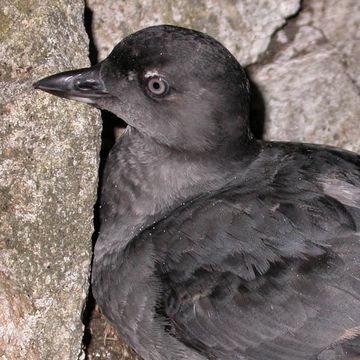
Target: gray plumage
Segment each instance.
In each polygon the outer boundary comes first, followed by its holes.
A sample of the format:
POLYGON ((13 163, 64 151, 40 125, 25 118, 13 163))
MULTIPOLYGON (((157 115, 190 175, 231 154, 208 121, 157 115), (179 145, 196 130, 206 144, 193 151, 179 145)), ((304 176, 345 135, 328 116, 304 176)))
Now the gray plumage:
POLYGON ((357 340, 360 333, 360 246, 358 230, 360 223, 360 157, 353 153, 325 146, 258 141, 253 138, 248 127, 249 88, 245 73, 232 55, 211 37, 195 31, 171 26, 156 26, 137 32, 120 42, 106 60, 92 68, 58 74, 39 81, 35 86, 56 95, 85 102, 112 112, 129 123, 127 129, 111 150, 105 169, 101 199, 101 229, 95 248, 92 276, 93 293, 103 312, 129 344, 146 360, 209 359, 236 360, 296 360, 353 359, 359 348, 357 340))

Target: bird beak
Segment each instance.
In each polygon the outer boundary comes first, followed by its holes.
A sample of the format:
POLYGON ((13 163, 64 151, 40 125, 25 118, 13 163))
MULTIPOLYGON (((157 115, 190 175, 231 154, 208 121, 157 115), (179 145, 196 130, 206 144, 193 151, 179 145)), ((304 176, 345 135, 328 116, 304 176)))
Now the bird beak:
POLYGON ((54 95, 65 98, 85 103, 96 105, 97 99, 105 97, 109 95, 101 78, 100 73, 101 63, 89 68, 70 71, 60 73, 44 78, 33 84, 35 89, 39 89, 54 95))

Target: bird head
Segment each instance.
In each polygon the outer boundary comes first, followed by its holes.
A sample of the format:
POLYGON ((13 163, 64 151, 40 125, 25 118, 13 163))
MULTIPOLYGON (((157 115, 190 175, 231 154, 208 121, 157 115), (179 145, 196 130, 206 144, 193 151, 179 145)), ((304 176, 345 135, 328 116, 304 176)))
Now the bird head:
POLYGON ((34 87, 58 96, 86 103, 113 113, 145 136, 149 136, 160 143, 183 150, 206 151, 249 138, 248 120, 249 104, 249 85, 245 72, 229 51, 213 38, 198 31, 167 25, 148 27, 128 36, 117 45, 106 59, 93 67, 60 73, 45 78, 35 83, 34 87))

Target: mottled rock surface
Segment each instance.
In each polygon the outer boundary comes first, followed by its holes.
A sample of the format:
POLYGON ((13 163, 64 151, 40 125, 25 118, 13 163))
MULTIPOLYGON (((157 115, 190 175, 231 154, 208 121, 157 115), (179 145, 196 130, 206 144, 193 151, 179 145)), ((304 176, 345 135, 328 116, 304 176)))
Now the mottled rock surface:
POLYGON ((88 0, 87 4, 93 10, 93 26, 95 43, 99 52, 99 59, 105 58, 115 45, 125 36, 135 31, 148 26, 159 24, 169 24, 187 27, 205 32, 217 38, 245 65, 255 62, 267 48, 270 42, 272 34, 285 23, 286 18, 296 13, 300 6, 300 0, 269 0, 265 1, 241 0, 202 0, 194 2, 186 0, 169 1, 153 0, 116 1, 88 0))
POLYGON ((306 0, 300 13, 275 35, 267 54, 261 62, 250 69, 254 80, 259 86, 265 100, 266 106, 265 137, 269 139, 299 141, 333 145, 360 152, 360 67, 359 63, 360 53, 360 2, 356 0, 344 0, 340 2, 335 0, 306 0))
POLYGON ((93 210, 96 194, 100 126, 97 111, 76 103, 65 101, 33 90, 31 84, 43 76, 70 68, 87 66, 88 39, 83 26, 83 1, 58 0, 32 0, 16 1, 0 0, 0 210, 0 360, 23 359, 47 359, 56 360, 77 359, 81 354, 81 342, 83 334, 81 314, 87 292, 91 251, 91 238, 93 230, 93 210))

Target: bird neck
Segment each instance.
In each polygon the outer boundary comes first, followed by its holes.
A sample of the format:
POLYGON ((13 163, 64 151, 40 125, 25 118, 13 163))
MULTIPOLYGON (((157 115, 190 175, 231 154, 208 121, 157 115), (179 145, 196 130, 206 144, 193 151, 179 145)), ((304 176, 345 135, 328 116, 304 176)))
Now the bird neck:
POLYGON ((209 156, 179 152, 162 145, 131 128, 127 130, 114 146, 110 154, 105 168, 101 198, 101 225, 100 234, 96 246, 96 256, 102 256, 107 252, 119 252, 140 232, 158 221, 173 209, 190 199, 205 192, 210 192, 222 187, 233 178, 235 166, 231 166, 232 159, 223 160, 213 155, 209 156))

